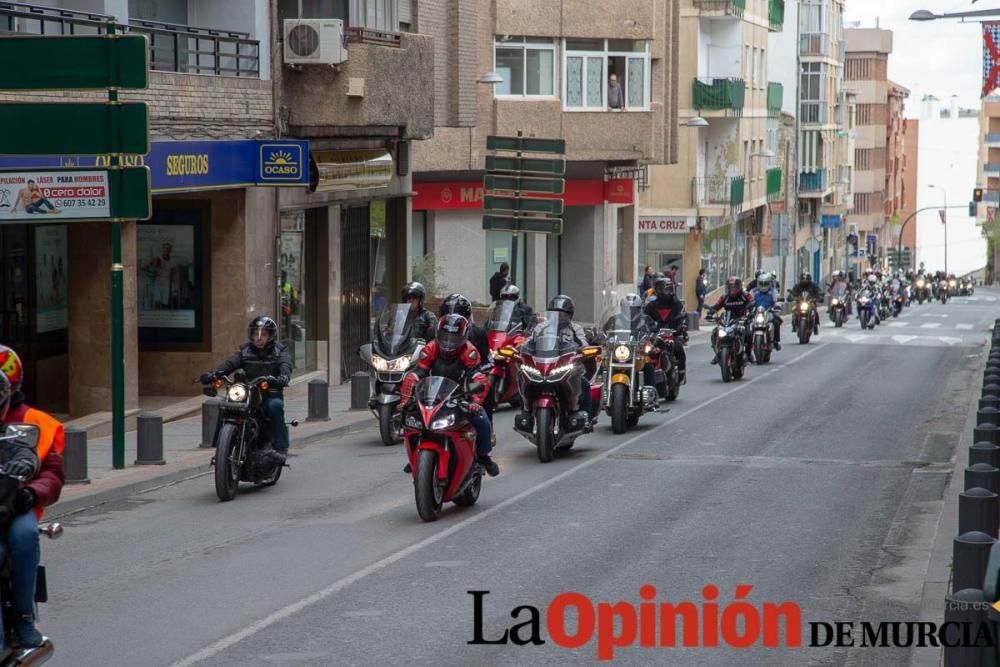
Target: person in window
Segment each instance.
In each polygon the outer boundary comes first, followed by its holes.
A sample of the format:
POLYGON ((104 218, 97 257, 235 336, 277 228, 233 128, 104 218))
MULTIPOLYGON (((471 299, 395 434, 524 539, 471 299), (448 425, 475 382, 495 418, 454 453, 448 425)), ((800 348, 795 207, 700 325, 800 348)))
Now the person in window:
POLYGON ((616 74, 612 73, 609 75, 607 96, 608 102, 608 107, 612 109, 624 109, 625 105, 624 90, 619 86, 616 74))

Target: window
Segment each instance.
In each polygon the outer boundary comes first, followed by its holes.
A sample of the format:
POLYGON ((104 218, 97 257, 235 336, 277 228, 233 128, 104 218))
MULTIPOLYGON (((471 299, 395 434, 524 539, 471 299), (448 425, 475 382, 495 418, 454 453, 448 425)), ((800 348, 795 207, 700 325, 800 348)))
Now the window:
POLYGON ((767 85, 766 68, 766 58, 765 51, 762 47, 760 51, 758 79, 759 88, 766 89, 767 85))
POLYGON ((519 37, 513 37, 505 39, 499 38, 495 43, 495 71, 503 77, 504 81, 496 86, 495 92, 497 96, 528 97, 551 97, 555 95, 555 42, 551 39, 543 39, 519 37))
POLYGON ((648 110, 650 95, 650 56, 648 42, 628 40, 579 39, 567 38, 564 42, 563 110, 605 110, 611 108, 629 110, 648 110), (612 75, 621 91, 609 95, 609 81, 612 75))
POLYGON ((751 53, 750 47, 744 44, 743 76, 745 82, 749 85, 751 81, 751 73, 750 69, 751 53))
POLYGON ((825 103, 825 92, 823 84, 826 72, 826 65, 819 63, 803 63, 801 72, 800 91, 801 108, 800 112, 801 122, 808 123, 824 123, 827 119, 827 111, 825 103))
POLYGON ((752 51, 751 74, 751 87, 755 87, 759 84, 758 69, 758 50, 755 46, 752 51))
POLYGON ((398 0, 278 0, 278 12, 279 20, 294 18, 338 18, 344 21, 345 26, 360 27, 388 32, 398 32, 399 26, 398 0))

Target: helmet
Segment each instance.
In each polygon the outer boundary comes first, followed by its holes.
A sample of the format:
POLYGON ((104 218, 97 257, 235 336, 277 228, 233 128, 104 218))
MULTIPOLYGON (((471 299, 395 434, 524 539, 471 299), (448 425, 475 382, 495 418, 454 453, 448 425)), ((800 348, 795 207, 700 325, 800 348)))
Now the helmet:
POLYGON ((448 355, 455 353, 462 347, 467 340, 468 319, 456 313, 452 313, 441 317, 439 321, 436 333, 436 342, 439 349, 448 355))
POLYGON ((807 272, 802 272, 799 277, 800 283, 805 283, 812 282, 812 275, 807 272))
POLYGON ((735 295, 741 292, 743 287, 741 278, 737 276, 731 276, 726 280, 727 293, 730 295, 735 295))
POLYGON ((458 293, 454 293, 447 296, 443 301, 440 307, 439 315, 442 317, 453 313, 461 316, 472 322, 472 305, 468 298, 458 293))
POLYGON ((637 310, 641 310, 643 307, 643 299, 638 294, 630 293, 625 296, 622 303, 625 306, 631 309, 633 317, 635 315, 637 310))
POLYGON ((274 320, 266 316, 260 316, 255 318, 249 323, 247 331, 248 340, 255 346, 262 348, 274 342, 277 336, 277 326, 274 320), (262 345, 258 346, 254 339, 261 333, 267 336, 267 341, 262 345))
POLYGON ((406 301, 412 298, 419 298, 418 306, 422 306, 426 296, 426 290, 422 283, 416 282, 410 282, 404 286, 401 292, 401 300, 406 301))
POLYGON ((9 409, 11 398, 13 394, 11 385, 5 374, 0 373, 0 421, 6 418, 7 413, 9 409))
POLYGON ((834 270, 831 275, 834 279, 838 279, 842 276, 842 272, 839 270, 834 270))
POLYGON ((23 381, 23 364, 14 350, 4 345, 0 345, 0 372, 7 377, 11 386, 11 394, 20 391, 23 381))
POLYGON ((653 283, 654 294, 658 297, 662 298, 675 297, 675 286, 674 281, 667 277, 665 277, 656 279, 653 283))
POLYGON ((877 277, 873 274, 871 274, 867 276, 867 278, 868 282, 873 285, 877 283, 877 277))
POLYGON ((762 273, 762 271, 758 269, 759 270, 756 270, 754 274, 754 279, 758 281, 762 273))
POLYGON ((520 298, 520 290, 515 284, 508 284, 503 287, 500 292, 500 298, 501 300, 517 302, 520 298))
POLYGON ((571 321, 575 313, 575 305, 572 299, 566 295, 560 294, 553 297, 548 304, 547 310, 556 311, 563 313, 559 318, 561 322, 571 321))
POLYGON ((772 283, 772 275, 768 272, 762 272, 757 278, 757 289, 765 292, 771 289, 772 283))

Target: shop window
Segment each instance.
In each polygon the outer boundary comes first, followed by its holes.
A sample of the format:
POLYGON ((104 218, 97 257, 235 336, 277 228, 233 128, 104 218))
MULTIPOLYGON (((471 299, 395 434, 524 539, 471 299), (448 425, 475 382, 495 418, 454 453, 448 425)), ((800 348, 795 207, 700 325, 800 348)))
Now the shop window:
POLYGON ((306 318, 306 306, 309 295, 306 282, 304 257, 306 213, 303 209, 281 213, 281 231, 279 241, 279 279, 278 284, 280 303, 280 340, 289 348, 296 370, 305 367, 306 339, 307 335, 306 318))
POLYGON ((495 71, 503 77, 503 82, 496 85, 495 92, 496 96, 525 97, 551 97, 555 95, 555 58, 556 46, 554 40, 522 37, 497 38, 495 45, 495 71))

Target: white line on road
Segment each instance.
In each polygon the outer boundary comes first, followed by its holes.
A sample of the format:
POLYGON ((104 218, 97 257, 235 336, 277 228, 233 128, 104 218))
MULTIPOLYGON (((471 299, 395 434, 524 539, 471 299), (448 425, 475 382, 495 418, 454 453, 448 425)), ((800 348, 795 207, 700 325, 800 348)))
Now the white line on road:
POLYGON ((174 663, 169 667, 188 667, 213 657, 240 642, 365 578, 409 556, 530 496, 551 486, 577 472, 602 461, 632 443, 649 436, 656 431, 672 424, 695 412, 715 403, 742 389, 775 373, 824 348, 826 344, 819 344, 791 360, 699 404, 662 423, 650 430, 638 434, 608 450, 478 513, 462 520, 446 529, 409 546, 336 581, 323 589, 272 613, 239 631, 221 639, 192 655, 174 663))
POLYGON ((892 339, 898 343, 903 344, 908 342, 917 338, 917 336, 907 335, 903 336, 892 336, 892 339))
POLYGON ((962 324, 956 324, 955 328, 961 330, 971 330, 975 327, 974 326, 973 324, 966 323, 962 324))
POLYGON ((887 323, 889 327, 903 327, 907 326, 907 322, 894 321, 894 322, 887 323))
POLYGON ((930 313, 925 313, 921 316, 926 317, 948 318, 949 316, 948 314, 930 313))
POLYGON ((929 323, 922 324, 920 328, 938 328, 942 325, 941 324, 940 322, 931 322, 929 323))

